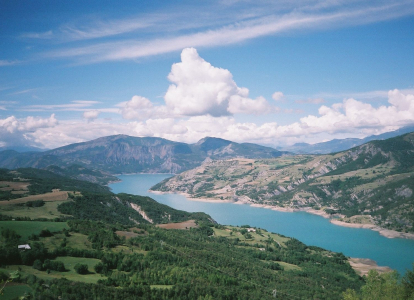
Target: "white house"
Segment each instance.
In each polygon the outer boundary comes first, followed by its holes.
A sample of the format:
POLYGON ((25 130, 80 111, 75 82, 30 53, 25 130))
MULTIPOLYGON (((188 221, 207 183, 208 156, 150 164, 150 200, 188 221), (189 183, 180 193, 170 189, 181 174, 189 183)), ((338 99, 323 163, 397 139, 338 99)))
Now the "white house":
POLYGON ((29 244, 24 244, 22 245, 18 245, 18 249, 21 250, 30 250, 31 248, 29 244))

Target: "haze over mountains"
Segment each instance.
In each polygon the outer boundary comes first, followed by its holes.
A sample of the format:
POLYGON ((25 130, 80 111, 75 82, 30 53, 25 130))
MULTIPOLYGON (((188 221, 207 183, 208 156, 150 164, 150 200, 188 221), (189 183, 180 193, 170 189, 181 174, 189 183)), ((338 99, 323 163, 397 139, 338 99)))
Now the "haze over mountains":
POLYGON ((362 139, 355 138, 339 139, 330 140, 330 141, 312 144, 304 143, 297 143, 291 146, 281 148, 285 151, 293 152, 299 154, 325 154, 337 152, 347 150, 374 140, 382 140, 398 136, 407 133, 414 131, 414 126, 407 126, 394 131, 388 132, 378 135, 372 135, 362 139))
POLYGON ((165 139, 152 137, 133 137, 125 135, 117 135, 99 138, 88 142, 74 144, 43 152, 32 152, 20 153, 10 150, 0 152, 0 167, 12 169, 25 167, 44 168, 53 165, 64 168, 74 164, 90 169, 98 169, 112 174, 141 172, 146 173, 177 173, 198 166, 207 158, 214 159, 224 159, 236 157, 255 158, 271 158, 278 157, 285 153, 272 148, 249 143, 240 144, 219 138, 206 137, 194 144, 189 144, 171 141, 165 139))

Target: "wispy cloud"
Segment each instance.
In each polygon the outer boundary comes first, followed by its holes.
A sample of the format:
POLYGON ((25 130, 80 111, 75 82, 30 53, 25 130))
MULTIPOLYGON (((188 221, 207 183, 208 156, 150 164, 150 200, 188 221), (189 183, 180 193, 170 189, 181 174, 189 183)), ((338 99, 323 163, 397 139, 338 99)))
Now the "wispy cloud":
POLYGON ((76 100, 66 104, 61 104, 39 105, 31 105, 25 106, 20 109, 23 111, 51 111, 49 110, 58 111, 84 111, 85 109, 89 109, 94 105, 99 103, 98 101, 94 101, 76 100))
POLYGON ((4 66, 8 66, 15 65, 21 63, 21 61, 17 60, 0 60, 0 67, 4 66))
POLYGON ((300 100, 296 100, 295 103, 304 104, 321 104, 325 102, 326 101, 322 98, 308 98, 310 99, 300 100))
POLYGON ((23 33, 20 37, 24 38, 35 39, 52 39, 54 36, 53 31, 51 30, 44 32, 33 32, 23 33))
MULTIPOLYGON (((385 2, 373 2, 367 6, 360 5, 356 8, 340 7, 331 3, 330 9, 318 9, 304 11, 294 9, 286 13, 266 14, 231 23, 217 28, 212 27, 208 29, 192 31, 182 34, 176 31, 169 34, 154 34, 155 38, 147 39, 142 35, 132 38, 91 44, 87 46, 63 48, 45 53, 44 57, 55 58, 67 58, 74 59, 79 63, 91 63, 105 61, 113 61, 139 58, 177 51, 187 47, 213 47, 234 44, 261 37, 299 30, 325 30, 335 27, 342 27, 381 21, 408 15, 414 13, 413 0, 389 4, 385 2)), ((91 38, 112 35, 135 30, 142 27, 155 25, 146 23, 142 24, 139 22, 135 23, 116 21, 114 28, 101 26, 94 29, 90 28, 84 31, 75 29, 69 30, 78 38, 91 38)), ((326 1, 326 8, 331 1, 326 1)))
POLYGON ((38 90, 38 88, 31 88, 33 89, 28 89, 15 92, 8 94, 11 95, 18 95, 23 94, 30 93, 34 91, 38 90))

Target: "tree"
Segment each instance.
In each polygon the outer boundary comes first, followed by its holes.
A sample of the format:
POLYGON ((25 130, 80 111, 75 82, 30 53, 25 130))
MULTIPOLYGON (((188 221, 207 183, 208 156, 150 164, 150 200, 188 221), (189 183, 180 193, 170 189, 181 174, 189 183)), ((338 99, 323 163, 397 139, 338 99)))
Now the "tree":
POLYGON ((43 265, 41 260, 37 259, 36 259, 33 264, 33 268, 39 270, 40 272, 43 268, 43 265))
POLYGON ((360 295, 353 290, 349 289, 343 294, 343 300, 396 300, 405 299, 403 295, 403 288, 401 284, 399 284, 399 275, 397 271, 380 274, 375 270, 370 270, 366 279, 366 283, 361 289, 361 293, 360 295))
POLYGON ((408 270, 402 279, 402 283, 404 292, 404 297, 407 299, 413 299, 414 297, 414 263, 413 266, 413 270, 408 270))
POLYGON ((89 273, 88 266, 89 265, 77 263, 74 267, 75 271, 79 274, 85 274, 89 273))

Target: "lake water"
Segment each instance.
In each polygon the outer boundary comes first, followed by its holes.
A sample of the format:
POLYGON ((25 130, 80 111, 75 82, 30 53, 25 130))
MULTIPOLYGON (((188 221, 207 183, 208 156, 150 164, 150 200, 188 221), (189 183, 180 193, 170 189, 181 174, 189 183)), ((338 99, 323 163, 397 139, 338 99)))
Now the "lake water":
POLYGON ((303 212, 281 212, 244 205, 229 203, 217 203, 193 201, 187 200, 184 196, 176 194, 155 194, 148 192, 149 188, 162 180, 171 176, 167 174, 134 174, 117 176, 123 181, 108 185, 114 193, 126 193, 138 195, 149 196, 159 202, 170 206, 174 208, 191 212, 204 212, 208 214, 219 223, 225 225, 247 225, 263 228, 269 231, 282 234, 289 237, 293 237, 309 245, 313 245, 337 252, 341 252, 349 257, 368 258, 374 260, 381 266, 388 266, 396 270, 401 274, 405 274, 406 268, 411 270, 414 259, 414 240, 402 239, 391 239, 383 237, 377 232, 368 229, 348 228, 331 224, 328 219, 315 215, 303 212))

